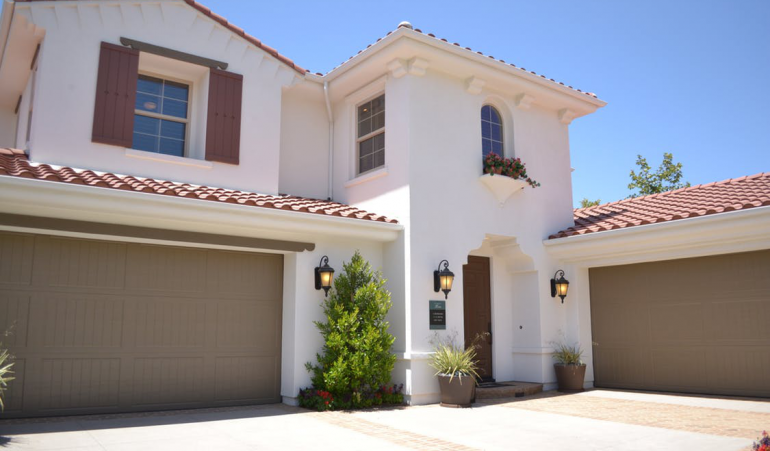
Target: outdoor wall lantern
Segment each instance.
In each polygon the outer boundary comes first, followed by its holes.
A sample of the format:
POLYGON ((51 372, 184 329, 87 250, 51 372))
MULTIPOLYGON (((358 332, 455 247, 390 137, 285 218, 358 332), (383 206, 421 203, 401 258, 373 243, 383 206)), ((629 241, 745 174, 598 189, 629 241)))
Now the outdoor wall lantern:
POLYGON ((434 291, 436 292, 443 291, 445 295, 445 299, 449 298, 448 297, 448 293, 451 291, 454 277, 454 273, 449 270, 447 260, 443 260, 438 264, 438 269, 434 271, 434 291), (441 267, 443 263, 443 270, 441 267))
POLYGON ((334 269, 328 265, 328 256, 323 256, 319 263, 319 267, 316 267, 314 272, 315 276, 315 289, 318 290, 323 289, 325 293, 325 296, 328 296, 329 289, 331 288, 333 280, 334 269))
POLYGON ((556 297, 557 295, 561 298, 561 302, 563 303, 568 291, 569 281, 564 278, 564 271, 559 269, 551 280, 551 293, 552 297, 556 297))

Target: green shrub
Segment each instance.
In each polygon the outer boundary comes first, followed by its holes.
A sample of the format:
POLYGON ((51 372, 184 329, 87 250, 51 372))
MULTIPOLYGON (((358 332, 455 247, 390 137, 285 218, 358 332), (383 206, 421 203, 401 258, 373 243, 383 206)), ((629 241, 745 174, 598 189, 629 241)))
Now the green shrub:
POLYGON ((322 304, 326 322, 314 322, 324 339, 323 351, 316 355, 318 364, 314 365, 309 362, 305 366, 312 375, 312 390, 327 392, 334 398, 339 406, 364 407, 374 404, 376 396, 381 387, 389 385, 390 377, 396 358, 390 351, 395 338, 388 333, 389 323, 384 319, 391 306, 390 294, 384 287, 385 281, 379 272, 375 272, 357 250, 349 263, 344 264, 342 273, 334 280, 334 289, 322 304))

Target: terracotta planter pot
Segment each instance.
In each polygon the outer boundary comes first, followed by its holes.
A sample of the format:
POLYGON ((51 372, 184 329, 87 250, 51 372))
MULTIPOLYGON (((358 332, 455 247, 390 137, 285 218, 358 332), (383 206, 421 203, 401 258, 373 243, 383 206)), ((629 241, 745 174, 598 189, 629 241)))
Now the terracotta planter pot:
POLYGON ((586 368, 586 364, 576 365, 572 365, 554 364, 558 386, 558 391, 565 392, 570 392, 583 391, 584 381, 586 368))
POLYGON ((494 169, 494 173, 500 175, 498 174, 502 174, 503 167, 495 167, 494 169))
POLYGON ((450 375, 437 375, 440 387, 441 400, 440 405, 446 407, 470 407, 475 394, 475 388, 476 382, 474 377, 470 376, 455 376, 450 379, 450 375))

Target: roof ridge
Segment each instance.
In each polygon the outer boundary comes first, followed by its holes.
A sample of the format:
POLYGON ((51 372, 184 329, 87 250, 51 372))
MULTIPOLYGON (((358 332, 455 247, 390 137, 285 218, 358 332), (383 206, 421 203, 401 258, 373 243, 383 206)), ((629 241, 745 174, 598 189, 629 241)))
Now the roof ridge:
POLYGON ((418 28, 413 28, 402 23, 394 30, 390 31, 382 37, 378 38, 374 43, 368 45, 363 49, 358 51, 355 55, 351 56, 346 60, 331 69, 324 74, 317 72, 316 75, 326 76, 338 69, 368 49, 402 28, 404 28, 411 31, 434 39, 465 50, 488 58, 533 75, 537 75, 541 78, 577 92, 584 94, 597 99, 599 98, 595 93, 582 90, 537 73, 533 71, 529 71, 522 67, 519 67, 512 63, 508 63, 502 59, 498 59, 491 55, 485 55, 483 52, 475 51, 469 47, 465 47, 456 42, 450 43, 447 39, 438 37, 432 33, 426 33, 418 28))

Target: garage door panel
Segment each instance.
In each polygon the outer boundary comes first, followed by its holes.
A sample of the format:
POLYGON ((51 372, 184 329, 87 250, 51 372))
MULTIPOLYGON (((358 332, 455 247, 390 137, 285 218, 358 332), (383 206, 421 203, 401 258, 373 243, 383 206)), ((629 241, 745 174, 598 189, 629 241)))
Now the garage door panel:
POLYGON ((8 384, 7 391, 4 392, 4 399, 5 409, 3 412, 4 415, 11 415, 22 410, 25 381, 28 374, 25 370, 26 364, 26 360, 22 358, 14 358, 13 374, 11 376, 16 378, 8 384))
POLYGON ((770 308, 770 250, 754 252, 590 269, 591 311, 593 339, 598 344, 594 348, 595 385, 601 387, 628 388, 733 395, 770 396, 770 330, 767 326, 770 308), (639 290, 616 291, 622 286, 637 286, 640 279, 648 286, 639 290), (649 311, 646 317, 640 310, 641 305, 649 311))
POLYGON ((121 360, 117 358, 101 357, 91 358, 52 358, 42 359, 35 392, 38 396, 34 403, 39 410, 48 411, 93 408, 116 408, 118 404, 121 360))
POLYGON ((0 343, 6 346, 14 348, 22 348, 27 346, 29 314, 31 295, 26 292, 0 291, 0 343))
POLYGON ((752 340, 765 341, 770 340, 770 328, 767 321, 770 317, 770 303, 765 299, 753 299, 737 299, 714 302, 712 306, 713 310, 712 323, 710 329, 714 331, 712 338, 719 340, 752 340))
POLYGON ((121 243, 38 236, 35 241, 35 256, 34 285, 44 287, 66 287, 119 289, 124 287, 125 275, 126 245, 121 243))
POLYGON ((280 401, 280 369, 283 256, 109 242, 0 232, 0 328, 14 323, 14 334, 4 340, 16 358, 16 379, 10 383, 4 417, 15 417, 166 409, 280 401), (18 266, 4 264, 10 259, 17 259, 18 266))
POLYGON ((730 346, 722 346, 714 350, 712 361, 717 370, 709 372, 709 377, 714 385, 726 390, 745 393, 760 392, 770 393, 770 381, 767 377, 770 372, 770 346, 748 346, 744 347, 730 346))
MULTIPOLYGON (((667 304, 649 305, 649 323, 644 325, 650 328, 649 338, 651 343, 686 341, 700 341, 704 339, 704 324, 703 305, 699 303, 673 303, 667 304)), ((638 321, 631 322, 638 323, 638 321)))
POLYGON ((282 289, 282 257, 278 255, 237 253, 224 251, 209 254, 208 267, 208 292, 220 295, 247 295, 258 300, 273 300, 280 298, 282 289))
POLYGON ((116 296, 93 295, 82 293, 59 293, 44 292, 33 295, 30 322, 30 342, 44 348, 119 348, 122 344, 123 317, 124 313, 124 298, 116 296))
POLYGON ((597 331, 592 340, 600 345, 607 343, 619 344, 629 342, 635 343, 649 340, 649 307, 641 303, 630 304, 610 303, 605 306, 602 310, 596 312, 597 320, 606 326, 597 331))
POLYGON ((280 401, 280 397, 276 396, 279 390, 276 375, 279 371, 280 364, 278 358, 274 356, 259 357, 255 356, 230 356, 228 357, 217 357, 216 362, 215 395, 216 401, 255 400, 272 400, 276 402, 280 401))
POLYGON ((238 347, 245 348, 258 348, 271 353, 277 352, 280 339, 280 325, 274 321, 275 316, 280 316, 280 304, 276 302, 230 301, 220 301, 217 305, 217 335, 216 346, 220 348, 238 347))
POLYGON ((31 285, 32 275, 34 240, 33 235, 6 233, 0 234, 0 284, 19 285, 31 285))
POLYGON ((200 403, 204 401, 205 396, 204 357, 180 357, 171 357, 137 358, 133 361, 134 370, 133 374, 134 388, 131 400, 132 406, 153 405, 163 405, 200 403))
POLYGON ((132 322, 135 336, 135 346, 139 348, 152 347, 195 348, 205 347, 206 327, 209 321, 206 312, 206 301, 201 299, 187 298, 143 297, 134 299, 135 318, 132 322))
POLYGON ((649 354, 646 349, 639 352, 629 352, 629 347, 620 347, 610 348, 600 345, 594 348, 595 366, 594 372, 602 375, 604 384, 609 387, 616 387, 627 383, 634 386, 643 386, 648 378, 647 373, 649 366, 649 354))
POLYGON ((203 293, 206 289, 206 267, 207 251, 202 249, 176 248, 170 248, 166 246, 140 245, 133 245, 129 247, 127 258, 126 283, 127 289, 144 291, 190 293, 203 293))
POLYGON ((675 390, 681 390, 689 388, 705 389, 707 387, 706 372, 707 351, 702 348, 672 345, 664 348, 654 348, 650 349, 652 372, 652 379, 649 383, 665 388, 675 390))

